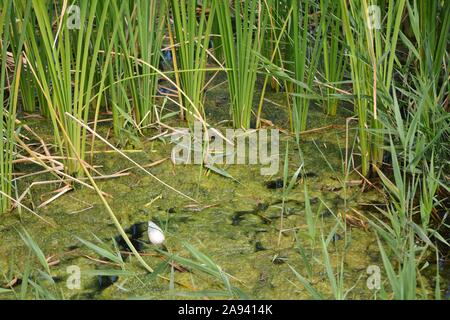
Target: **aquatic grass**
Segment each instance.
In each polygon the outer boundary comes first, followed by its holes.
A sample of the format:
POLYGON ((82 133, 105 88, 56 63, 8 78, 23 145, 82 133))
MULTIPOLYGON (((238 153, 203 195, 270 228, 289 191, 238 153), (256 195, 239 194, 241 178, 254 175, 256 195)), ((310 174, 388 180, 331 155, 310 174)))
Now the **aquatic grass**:
MULTIPOLYGON (((438 132, 431 141, 427 140, 426 122, 422 120, 428 107, 418 99, 415 106, 415 112, 408 115, 406 119, 402 118, 401 109, 397 96, 397 91, 395 86, 392 90, 394 100, 392 111, 393 115, 381 113, 381 120, 389 136, 389 142, 390 168, 391 172, 375 167, 378 174, 389 196, 390 200, 386 209, 378 208, 385 219, 375 217, 369 222, 380 238, 379 243, 380 250, 392 293, 395 299, 406 299, 427 298, 418 267, 423 261, 429 248, 437 252, 438 248, 435 243, 439 242, 448 249, 450 245, 432 224, 432 213, 442 208, 437 196, 439 182, 442 178, 442 171, 435 168, 441 166, 434 155, 443 143, 438 141, 438 132)), ((382 297, 387 298, 390 296, 385 292, 382 297)), ((449 126, 441 122, 439 126, 449 126)))
POLYGON ((68 24, 64 6, 60 9, 63 14, 57 25, 57 32, 53 30, 50 11, 47 2, 37 1, 32 2, 39 29, 42 48, 37 42, 34 34, 28 33, 27 37, 29 41, 26 52, 34 59, 27 59, 31 69, 39 84, 40 88, 45 96, 54 129, 55 139, 61 155, 65 157, 65 171, 73 176, 84 174, 81 165, 74 153, 78 154, 84 161, 86 144, 86 131, 77 124, 67 120, 63 115, 67 112, 84 121, 88 119, 94 87, 94 78, 97 68, 97 64, 103 31, 108 16, 110 0, 101 3, 102 7, 101 15, 96 16, 99 1, 80 2, 80 29, 71 29, 68 24), (68 147, 71 143, 75 148, 68 147), (46 78, 49 73, 50 81, 46 78))
POLYGON ((369 175, 371 160, 371 134, 368 128, 373 128, 370 110, 370 105, 375 106, 374 101, 374 95, 376 74, 374 74, 373 66, 371 58, 374 54, 371 40, 367 35, 369 34, 368 13, 368 7, 367 0, 362 1, 351 0, 349 1, 341 0, 342 23, 348 50, 348 56, 351 72, 351 76, 353 87, 353 92, 355 107, 355 113, 358 118, 359 132, 359 146, 361 157, 361 173, 365 176, 369 175))
POLYGON ((155 0, 134 0, 131 4, 125 11, 125 19, 120 20, 121 26, 119 34, 122 44, 122 49, 127 48, 125 51, 125 56, 128 60, 128 76, 135 76, 131 88, 132 100, 134 108, 136 122, 141 126, 146 126, 152 122, 159 77, 150 66, 158 68, 161 57, 161 52, 164 36, 164 28, 166 21, 165 13, 167 12, 168 0, 159 1, 155 0), (140 75, 145 75, 145 77, 137 77, 140 75), (147 63, 140 63, 141 60, 147 63))
POLYGON ((291 128, 294 133, 298 141, 300 138, 300 133, 306 130, 308 112, 311 99, 308 94, 312 87, 319 60, 318 58, 322 43, 320 39, 321 36, 319 28, 311 28, 315 31, 310 32, 310 17, 313 6, 309 0, 288 0, 289 5, 292 10, 290 26, 288 31, 290 44, 288 47, 288 53, 289 67, 293 74, 293 78, 302 84, 293 83, 291 92, 293 102, 291 118, 291 128))
MULTIPOLYGON (((8 50, 12 42, 9 26, 11 22, 13 2, 9 0, 2 3, 0 18, 0 33, 2 41, 1 43, 0 88, 0 102, 1 106, 0 111, 0 130, 2 135, 0 139, 0 153, 0 213, 4 213, 10 209, 11 199, 13 191, 13 184, 12 179, 14 154, 16 147, 14 138, 16 127, 16 117, 23 63, 22 56, 18 55, 13 61, 13 69, 11 73, 8 56, 8 50)), ((23 44, 23 38, 17 43, 19 51, 23 44)))
POLYGON ((370 173, 372 164, 378 166, 382 163, 384 141, 382 124, 377 117, 381 109, 388 109, 392 102, 390 89, 394 74, 394 64, 398 59, 397 44, 401 31, 401 24, 403 19, 406 0, 384 2, 378 7, 380 16, 370 16, 369 5, 373 3, 366 0, 361 2, 357 1, 341 2, 342 18, 351 69, 351 78, 353 82, 353 94, 355 98, 355 108, 359 123, 359 138, 361 157, 361 173, 366 176, 370 173), (383 19, 379 21, 371 20, 378 18, 383 19))
MULTIPOLYGON (((398 60, 397 43, 401 29, 401 24, 403 19, 406 0, 399 1, 389 1, 385 9, 386 2, 380 8, 381 14, 385 13, 386 21, 378 28, 367 28, 366 36, 368 40, 369 49, 374 77, 373 92, 373 109, 371 158, 372 164, 378 165, 382 164, 384 139, 382 123, 378 119, 378 110, 383 109, 389 109, 392 103, 392 98, 390 94, 390 90, 394 74, 394 61, 398 60)), ((369 10, 366 6, 365 10, 369 10)))
MULTIPOLYGON (((25 3, 20 1, 14 2, 14 4, 11 13, 15 19, 10 22, 11 30, 11 42, 10 42, 12 53, 11 51, 12 57, 17 57, 22 56, 23 45, 27 32, 28 24, 33 23, 30 21, 31 9, 31 1, 26 2, 26 6, 22 7, 25 3)), ((31 113, 35 112, 36 108, 37 97, 35 87, 36 83, 33 75, 30 69, 24 66, 20 80, 20 91, 21 105, 24 112, 31 113)))
POLYGON ((260 0, 250 0, 246 1, 234 1, 234 22, 230 4, 226 1, 217 1, 216 9, 227 72, 230 100, 230 111, 233 121, 233 127, 238 128, 249 129, 250 125, 258 66, 259 61, 258 57, 261 53, 268 17, 264 3, 260 0), (233 27, 236 29, 236 36, 234 36, 233 27))
MULTIPOLYGON (((287 42, 286 25, 291 14, 290 9, 287 2, 273 0, 265 1, 268 10, 269 20, 266 37, 269 38, 264 44, 263 50, 266 54, 266 58, 271 60, 274 64, 280 68, 284 68, 287 42)), ((276 77, 272 75, 270 83, 272 90, 279 92, 284 87, 276 77)))
MULTIPOLYGON (((114 134, 118 139, 122 138, 123 130, 127 130, 131 124, 135 123, 133 115, 133 106, 132 101, 129 96, 134 92, 132 89, 133 82, 130 78, 126 81, 120 81, 128 75, 132 73, 132 66, 130 61, 127 57, 129 49, 122 33, 124 26, 122 22, 125 10, 125 6, 130 6, 129 2, 122 2, 119 8, 117 1, 113 1, 111 6, 110 13, 110 18, 105 22, 104 33, 101 37, 102 38, 101 49, 105 53, 99 56, 99 65, 108 65, 107 72, 103 85, 105 93, 99 88, 98 93, 104 95, 105 99, 105 103, 104 108, 112 114, 112 125, 114 134), (107 60, 111 58, 110 63, 106 64, 107 60), (118 34, 114 37, 110 36, 115 33, 118 34)), ((99 113, 97 109, 94 116, 98 119, 99 113)), ((105 72, 104 68, 101 72, 105 72)))
MULTIPOLYGON (((278 245, 280 245, 281 241, 282 234, 284 229, 284 219, 286 208, 285 206, 287 198, 292 190, 295 186, 303 168, 303 163, 300 164, 293 176, 289 180, 289 143, 287 143, 285 153, 283 171, 283 190, 280 219, 280 230, 278 238, 278 245)), ((310 240, 313 241, 313 239, 310 240)))
POLYGON ((339 100, 336 96, 338 90, 342 85, 346 65, 344 57, 344 48, 343 39, 340 35, 342 34, 341 5, 339 1, 325 0, 320 0, 320 12, 321 16, 320 23, 323 44, 322 45, 323 62, 324 80, 331 86, 326 88, 326 97, 325 101, 327 114, 336 117, 339 100))
MULTIPOLYGON (((284 88, 287 88, 288 84, 287 76, 283 77, 279 77, 280 71, 284 73, 286 69, 284 61, 287 49, 283 48, 282 41, 286 41, 287 37, 286 34, 293 8, 290 8, 290 10, 286 12, 286 16, 284 21, 281 20, 280 13, 276 8, 277 13, 275 14, 269 9, 269 15, 271 28, 269 30, 271 39, 270 50, 266 49, 264 50, 269 52, 269 57, 265 57, 261 59, 264 66, 267 70, 267 72, 261 92, 260 100, 256 117, 256 128, 260 128, 261 124, 261 115, 265 97, 265 95, 269 79, 271 79, 271 87, 276 89, 277 93, 281 88, 280 82, 282 82, 284 88)), ((290 102, 288 90, 285 90, 287 98, 288 108, 290 111, 290 102)), ((267 3, 269 8, 273 7, 273 2, 267 3)), ((279 6, 282 4, 275 0, 275 6, 279 6)), ((284 8, 280 10, 284 12, 284 8)))
MULTIPOLYGON (((446 1, 442 2, 438 1, 422 2, 424 1, 407 1, 408 23, 411 35, 400 34, 401 38, 408 51, 407 61, 409 61, 408 68, 403 76, 405 82, 412 82, 412 87, 408 92, 417 92, 420 98, 426 105, 427 110, 424 115, 423 121, 427 128, 433 129, 434 125, 433 120, 433 115, 440 113, 442 107, 445 109, 444 100, 448 98, 450 87, 448 73, 448 67, 450 60, 450 54, 448 50, 448 41, 450 33, 450 4, 446 1)), ((436 131, 430 130, 430 134, 436 131)))
MULTIPOLYGON (((329 254, 329 246, 336 233, 338 226, 341 224, 338 222, 332 229, 328 236, 326 238, 322 233, 320 239, 320 245, 322 257, 321 265, 325 270, 326 276, 330 289, 332 298, 336 300, 345 300, 357 284, 359 280, 351 287, 347 289, 345 287, 345 252, 340 255, 335 267, 334 267, 329 254)), ((291 266, 289 266, 299 282, 303 285, 306 290, 311 297, 316 300, 323 300, 327 298, 327 293, 320 291, 306 278, 291 266)), ((308 268, 312 268, 310 265, 308 268)))
POLYGON ((44 253, 43 252, 39 246, 35 241, 25 229, 21 230, 23 231, 19 231, 19 234, 24 243, 25 243, 34 254, 37 258, 42 267, 43 267, 48 274, 50 274, 50 268, 44 253))
POLYGON ((178 85, 185 93, 189 99, 187 102, 183 95, 180 102, 186 111, 186 118, 191 128, 193 125, 194 117, 191 115, 195 113, 199 117, 204 118, 204 101, 206 68, 209 54, 208 47, 210 42, 215 12, 214 1, 202 1, 202 9, 199 15, 197 13, 197 4, 195 1, 177 0, 172 0, 170 7, 174 22, 174 37, 173 42, 176 43, 178 71, 182 71, 176 76, 180 83, 178 85))
POLYGON ((192 257, 192 259, 187 258, 160 250, 157 251, 165 256, 170 260, 174 261, 194 271, 198 271, 207 274, 220 281, 222 286, 222 290, 210 290, 190 292, 178 292, 174 295, 189 297, 224 297, 231 298, 248 299, 248 296, 241 290, 231 284, 231 276, 224 272, 221 267, 214 262, 211 258, 190 244, 184 243, 184 247, 192 257))
POLYGON ((64 298, 64 296, 61 289, 57 288, 55 280, 52 276, 49 264, 43 251, 31 235, 23 228, 22 230, 18 232, 22 240, 29 249, 23 272, 22 271, 21 278, 22 282, 20 286, 20 292, 17 294, 13 288, 12 292, 17 299, 25 300, 31 298, 35 299, 54 300, 60 300, 64 298), (43 271, 34 266, 34 261, 33 257, 37 259, 41 267, 45 270, 43 271))
POLYGON ((88 248, 96 253, 103 258, 105 258, 123 267, 124 263, 119 251, 115 253, 108 249, 91 242, 78 237, 75 238, 88 248))
POLYGON ((410 26, 415 44, 405 35, 402 35, 402 39, 409 49, 411 49, 410 53, 414 55, 418 65, 418 74, 423 80, 426 76, 437 85, 441 76, 448 78, 448 73, 443 63, 448 62, 448 42, 450 30, 450 4, 446 1, 420 1, 415 0, 407 2, 407 7, 410 26))

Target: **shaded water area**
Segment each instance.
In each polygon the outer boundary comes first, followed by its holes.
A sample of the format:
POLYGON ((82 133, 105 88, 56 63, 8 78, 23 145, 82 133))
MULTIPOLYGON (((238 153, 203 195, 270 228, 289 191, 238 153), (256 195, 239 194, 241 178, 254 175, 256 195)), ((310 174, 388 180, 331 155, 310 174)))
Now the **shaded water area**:
MULTIPOLYGON (((345 224, 343 217, 347 215, 356 221, 365 220, 359 216, 377 215, 373 205, 385 202, 379 190, 363 187, 361 177, 354 173, 344 179, 342 165, 345 154, 346 136, 345 119, 348 115, 344 109, 337 118, 326 118, 320 107, 311 107, 310 128, 316 128, 337 125, 303 136, 299 151, 293 138, 281 133, 280 168, 278 174, 272 177, 260 176, 260 166, 239 165, 221 166, 235 181, 213 172, 207 172, 198 165, 173 165, 169 158, 173 146, 168 139, 145 140, 124 147, 129 156, 143 166, 164 159, 168 159, 149 169, 151 173, 183 193, 195 199, 198 203, 185 199, 134 167, 127 176, 97 180, 100 189, 111 196, 108 201, 122 226, 126 228, 153 220, 165 231, 167 251, 179 256, 191 257, 183 243, 188 243, 209 257, 229 275, 231 282, 249 297, 257 299, 303 299, 311 297, 296 276, 293 270, 308 278, 313 286, 331 298, 331 290, 323 260, 320 236, 331 237, 329 248, 330 260, 336 271, 343 267, 344 287, 350 290, 347 298, 372 298, 374 293, 367 286, 367 268, 372 265, 382 267, 376 236, 364 223, 345 224), (291 191, 283 197, 282 183, 285 149, 289 140, 289 179, 301 164, 303 156, 305 174, 299 178, 291 191), (313 242, 308 236, 308 226, 305 207, 305 184, 309 195, 315 222, 316 237, 313 242), (305 260, 310 262, 311 270, 305 264, 305 260)), ((46 256, 56 263, 50 268, 56 280, 56 288, 67 298, 78 299, 87 298, 110 299, 139 298, 183 298, 187 294, 207 290, 211 292, 222 288, 222 280, 185 266, 167 263, 167 259, 149 243, 145 232, 129 231, 136 239, 135 244, 146 262, 157 270, 160 276, 149 274, 143 269, 135 257, 123 253, 125 271, 117 277, 98 277, 99 270, 121 270, 118 266, 102 257, 78 241, 76 237, 104 246, 115 252, 113 238, 121 245, 118 232, 98 196, 91 190, 79 187, 36 211, 40 215, 57 226, 52 228, 24 210, 3 215, 0 226, 0 284, 21 275, 28 257, 28 250, 17 232, 23 226, 39 245, 46 256), (67 266, 78 266, 81 271, 81 290, 69 290, 65 284, 68 277, 67 266)), ((97 140, 95 150, 105 150, 94 154, 93 162, 104 175, 114 174, 134 165, 97 140)), ((284 128, 289 127, 282 93, 268 96, 270 107, 263 117, 284 128)), ((208 103, 207 115, 219 120, 229 117, 226 93, 219 87, 207 93, 215 99, 208 103)), ((34 186, 22 203, 34 208, 55 194, 50 192, 59 188, 59 184, 34 186)), ((27 120, 37 131, 51 142, 51 129, 41 120, 27 120)), ((23 190, 34 181, 54 180, 49 174, 19 180, 19 189, 23 190)), ((18 165, 16 172, 32 172, 38 168, 29 165, 18 165)), ((98 132, 106 134, 109 124, 102 124, 98 132)), ((350 131, 350 141, 353 145, 354 132, 350 131)))

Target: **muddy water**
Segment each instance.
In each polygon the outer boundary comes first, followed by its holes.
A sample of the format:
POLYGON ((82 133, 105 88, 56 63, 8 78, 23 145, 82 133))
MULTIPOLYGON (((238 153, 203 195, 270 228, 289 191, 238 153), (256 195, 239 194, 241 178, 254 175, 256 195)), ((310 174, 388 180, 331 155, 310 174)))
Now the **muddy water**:
MULTIPOLYGON (((329 248, 330 260, 335 268, 343 266, 344 285, 350 292, 347 298, 371 298, 373 293, 366 286, 368 265, 377 265, 382 267, 374 233, 359 227, 346 227, 339 217, 346 213, 355 215, 355 210, 363 214, 369 214, 368 204, 380 203, 382 197, 374 190, 362 191, 360 185, 350 185, 343 189, 341 167, 345 143, 345 129, 338 127, 305 136, 299 147, 304 158, 307 178, 298 180, 292 191, 284 196, 284 211, 282 206, 283 192, 272 183, 283 176, 283 161, 278 175, 271 177, 260 176, 259 166, 228 166, 223 168, 239 182, 234 181, 212 172, 207 173, 198 166, 191 165, 175 166, 168 160, 150 169, 153 174, 198 202, 194 203, 172 192, 138 169, 132 169, 128 176, 97 181, 100 188, 111 196, 108 201, 121 224, 126 227, 153 219, 165 230, 167 251, 180 256, 190 257, 183 244, 188 243, 208 256, 230 276, 233 285, 239 288, 250 297, 258 299, 302 299, 311 297, 296 277, 292 269, 306 277, 326 297, 331 297, 331 291, 324 265, 320 241, 321 233, 326 237, 335 228, 329 248), (316 240, 310 241, 305 210, 305 183, 307 187, 316 223, 316 240), (301 252, 312 267, 309 278, 301 252), (318 149, 326 156, 326 161, 318 149)), ((120 269, 80 243, 75 236, 97 243, 100 238, 106 247, 114 251, 113 239, 118 233, 97 195, 87 188, 79 188, 35 211, 57 227, 51 227, 24 211, 3 215, 0 225, 0 273, 4 276, 0 283, 21 275, 28 257, 27 249, 16 232, 23 226, 39 245, 46 256, 57 262, 51 267, 52 275, 59 278, 55 288, 66 298, 113 298, 183 298, 179 294, 223 288, 220 280, 196 270, 171 269, 153 245, 144 242, 140 248, 146 262, 159 270, 162 277, 149 276, 134 257, 127 258, 123 267, 132 274, 109 278, 92 276, 88 271, 120 269), (66 285, 67 266, 77 265, 81 271, 81 290, 69 290, 66 285)), ((143 165, 170 157, 171 145, 166 141, 156 140, 151 142, 144 141, 128 155, 143 165)), ((113 153, 95 153, 94 162, 103 174, 112 174, 133 166, 121 156, 113 153)), ((24 201, 25 206, 35 207, 53 195, 51 191, 60 188, 57 184, 33 187, 24 201)), ((281 152, 283 160, 287 141, 290 141, 289 156, 289 174, 293 174, 301 163, 300 154, 291 138, 282 134, 281 152)), ((345 114, 335 119, 326 119, 320 110, 311 110, 311 127, 318 127, 333 124, 345 124, 345 114)), ((279 126, 287 126, 287 117, 280 107, 272 104, 263 116, 279 126)), ((208 106, 208 112, 220 118, 228 114, 225 98, 221 99, 219 90, 216 101, 208 106)), ((19 181, 19 187, 22 191, 33 181, 53 180, 49 174, 19 181)), ((52 132, 40 121, 33 121, 44 137, 52 132)), ((283 94, 270 98, 275 102, 282 103, 283 94)), ((29 166, 20 166, 23 172, 37 170, 29 166)), ((106 146, 98 144, 95 150, 109 150, 106 146)), ((347 177, 349 181, 361 180, 358 176, 347 177)))

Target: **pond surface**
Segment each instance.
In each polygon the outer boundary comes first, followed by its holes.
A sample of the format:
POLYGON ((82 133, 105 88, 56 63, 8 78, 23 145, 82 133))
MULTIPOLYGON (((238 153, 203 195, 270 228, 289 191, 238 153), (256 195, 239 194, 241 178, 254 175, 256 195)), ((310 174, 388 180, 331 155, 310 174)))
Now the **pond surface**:
MULTIPOLYGON (((305 299, 311 297, 296 276, 294 270, 308 279, 314 287, 328 297, 332 297, 323 257, 320 235, 332 237, 328 249, 330 262, 338 273, 343 267, 344 288, 351 289, 347 298, 372 298, 374 293, 367 288, 367 268, 372 265, 382 266, 375 234, 363 224, 346 225, 342 217, 346 215, 358 221, 377 212, 372 205, 384 203, 381 193, 375 189, 363 188, 361 177, 354 173, 343 179, 342 166, 346 141, 345 112, 336 118, 326 118, 318 107, 311 109, 310 128, 333 126, 304 136, 298 149, 292 137, 281 134, 280 169, 276 176, 260 176, 260 166, 238 165, 220 166, 237 181, 213 172, 207 172, 197 165, 173 165, 170 158, 172 146, 168 140, 142 141, 126 154, 142 165, 163 161, 149 169, 152 174, 198 202, 192 202, 171 191, 137 168, 129 170, 127 176, 98 180, 99 188, 112 197, 107 200, 124 229, 153 219, 165 232, 167 251, 182 257, 192 258, 184 244, 189 244, 212 259, 229 276, 231 283, 249 297, 257 299, 305 299), (287 140, 289 143, 289 180, 304 160, 304 177, 298 179, 293 189, 283 196, 282 184, 284 160, 287 140), (308 236, 309 232, 305 204, 305 185, 308 193, 315 222, 316 237, 313 242, 308 236), (309 271, 305 259, 311 265, 309 271)), ((12 213, 2 216, 0 227, 0 274, 4 275, 0 283, 21 275, 28 257, 28 250, 16 231, 24 227, 54 264, 50 269, 57 280, 56 288, 66 298, 128 299, 133 298, 182 298, 194 292, 223 290, 223 281, 211 275, 175 264, 169 265, 166 258, 149 243, 145 233, 136 241, 145 261, 160 272, 158 277, 146 273, 135 257, 123 252, 125 273, 116 277, 96 277, 91 270, 121 270, 118 266, 100 256, 79 242, 76 237, 104 246, 114 252, 113 239, 119 234, 97 195, 91 190, 79 187, 35 211, 57 227, 51 227, 25 211, 12 213), (67 266, 78 266, 81 271, 81 290, 69 290, 65 284, 68 277, 67 266)), ((110 175, 134 166, 130 162, 97 141, 95 150, 94 163, 103 174, 110 175)), ((275 94, 265 102, 271 105, 262 116, 278 126, 288 128, 288 122, 283 105, 284 94, 275 94)), ((34 185, 22 203, 35 208, 55 194, 51 192, 63 186, 58 184, 34 185)), ((207 113, 219 119, 229 117, 223 88, 208 93, 216 99, 208 105, 207 113)), ((22 191, 33 181, 55 180, 49 174, 19 180, 19 187, 22 191)), ((45 138, 52 130, 40 120, 29 120, 45 138)), ((23 172, 31 172, 39 168, 22 165, 16 169, 23 172)), ((99 130, 104 135, 107 129, 106 125, 99 130)), ((350 145, 354 135, 350 132, 350 145)))

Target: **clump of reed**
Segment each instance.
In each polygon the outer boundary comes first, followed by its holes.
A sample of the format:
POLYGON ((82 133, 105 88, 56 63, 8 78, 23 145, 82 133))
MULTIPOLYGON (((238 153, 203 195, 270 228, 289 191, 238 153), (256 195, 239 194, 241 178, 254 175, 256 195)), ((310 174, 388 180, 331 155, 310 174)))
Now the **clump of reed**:
MULTIPOLYGON (((82 160, 85 156, 86 140, 86 131, 78 124, 67 118, 64 114, 68 113, 87 123, 94 93, 94 87, 99 84, 94 83, 96 73, 98 68, 97 64, 103 31, 109 12, 110 1, 102 2, 94 1, 90 3, 80 2, 79 17, 80 21, 79 26, 73 27, 67 19, 71 18, 64 12, 67 8, 67 1, 61 6, 53 6, 50 2, 32 1, 32 8, 35 15, 29 19, 36 19, 39 35, 35 34, 31 23, 26 30, 26 51, 28 65, 35 77, 41 91, 45 98, 46 106, 54 128, 55 139, 60 153, 65 159, 65 172, 74 175, 82 175, 81 165, 74 153, 79 154, 82 160), (54 24, 52 17, 63 11, 60 19, 54 24)), ((107 60, 103 67, 107 70, 108 66, 107 60)))
POLYGON ((292 111, 291 124, 298 141, 301 132, 306 130, 308 112, 311 100, 309 96, 313 83, 318 64, 319 51, 321 46, 320 35, 320 29, 311 27, 311 21, 310 17, 314 7, 309 0, 293 0, 288 2, 292 9, 290 28, 288 30, 290 38, 291 44, 288 48, 288 53, 290 64, 290 68, 293 73, 294 82, 291 94, 293 102, 292 111))
POLYGON ((230 99, 230 112, 232 116, 233 124, 235 128, 240 128, 249 129, 250 125, 255 88, 257 77, 259 58, 263 45, 263 41, 268 20, 267 8, 263 1, 255 0, 247 1, 234 1, 234 6, 232 6, 226 1, 217 1, 216 6, 222 45, 225 59, 225 64, 227 71, 230 99))
POLYGON ((183 107, 182 111, 186 110, 186 118, 190 126, 195 118, 204 118, 204 99, 206 70, 208 58, 210 56, 209 47, 214 19, 215 11, 214 2, 208 1, 203 1, 200 13, 199 15, 196 1, 178 1, 172 0, 170 5, 174 23, 174 35, 172 43, 176 43, 177 59, 177 63, 173 65, 176 69, 179 89, 184 92, 184 95, 179 94, 180 99, 180 103, 183 107))
POLYGON ((344 56, 344 40, 340 36, 342 33, 342 25, 340 1, 320 0, 320 13, 321 17, 320 21, 320 25, 322 36, 322 65, 324 80, 327 86, 325 99, 326 111, 327 115, 336 116, 339 102, 338 90, 342 87, 342 83, 346 66, 346 60, 344 56))
POLYGON ((168 1, 160 1, 152 0, 148 1, 140 0, 136 0, 128 4, 125 9, 125 18, 120 20, 119 36, 121 47, 126 59, 127 71, 124 75, 125 78, 130 77, 131 100, 136 123, 140 127, 150 124, 152 122, 156 104, 157 93, 159 74, 154 70, 157 70, 161 59, 161 50, 163 43, 166 20, 165 15, 167 11, 168 1), (131 21, 131 25, 127 26, 127 21, 131 21))
MULTIPOLYGON (((13 161, 15 157, 15 142, 16 120, 20 86, 23 67, 23 58, 21 54, 12 56, 8 50, 13 42, 13 35, 9 27, 12 19, 13 1, 2 1, 0 17, 0 34, 2 40, 0 46, 1 61, 0 62, 0 92, 0 132, 1 132, 0 145, 0 213, 3 213, 10 209, 11 197, 13 190, 13 161)), ((23 36, 17 42, 17 51, 20 52, 23 45, 23 36)))

